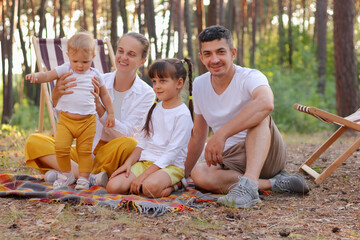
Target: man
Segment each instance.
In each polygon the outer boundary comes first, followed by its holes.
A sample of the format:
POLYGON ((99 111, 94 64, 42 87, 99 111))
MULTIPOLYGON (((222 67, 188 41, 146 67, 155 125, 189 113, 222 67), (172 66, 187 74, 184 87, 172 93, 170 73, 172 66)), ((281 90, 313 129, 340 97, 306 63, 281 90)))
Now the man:
POLYGON ((194 82, 193 91, 195 117, 192 135, 188 147, 188 152, 185 166, 187 176, 191 175, 196 186, 201 189, 215 193, 228 193, 223 197, 218 198, 218 203, 241 208, 248 208, 260 201, 257 189, 270 189, 281 192, 307 193, 309 189, 301 175, 291 175, 283 170, 285 166, 286 156, 286 150, 281 136, 270 115, 274 107, 273 94, 266 77, 258 70, 241 67, 233 64, 236 54, 236 50, 233 46, 231 31, 221 26, 210 26, 202 31, 199 36, 200 52, 200 59, 209 72, 197 77, 194 82), (214 133, 207 143, 205 150, 205 162, 196 163, 202 151, 208 135, 209 125, 214 133))

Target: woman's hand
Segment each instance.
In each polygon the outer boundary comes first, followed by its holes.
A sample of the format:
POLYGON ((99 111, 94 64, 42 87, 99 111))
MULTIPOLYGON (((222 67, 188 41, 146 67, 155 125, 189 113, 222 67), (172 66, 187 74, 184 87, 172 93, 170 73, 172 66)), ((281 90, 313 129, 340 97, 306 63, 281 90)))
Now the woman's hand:
POLYGON ((112 174, 109 179, 110 180, 115 177, 121 174, 121 173, 125 173, 125 177, 128 178, 130 174, 131 164, 130 164, 126 162, 114 172, 112 174))
POLYGON ((93 79, 92 77, 92 85, 94 86, 94 90, 93 90, 90 92, 94 95, 95 99, 95 102, 99 102, 100 85, 98 78, 95 75, 93 79))
POLYGON ((70 72, 61 76, 56 82, 56 84, 52 92, 52 98, 53 106, 55 107, 57 104, 61 96, 74 93, 72 92, 74 91, 68 89, 76 86, 77 84, 73 82, 77 79, 75 78, 71 78, 65 79, 68 77, 73 74, 70 72))
POLYGON ((92 78, 92 83, 94 87, 94 90, 90 92, 94 95, 95 99, 96 109, 97 113, 100 118, 102 117, 106 110, 104 106, 102 104, 99 99, 100 95, 100 84, 98 79, 95 75, 93 79, 92 78))

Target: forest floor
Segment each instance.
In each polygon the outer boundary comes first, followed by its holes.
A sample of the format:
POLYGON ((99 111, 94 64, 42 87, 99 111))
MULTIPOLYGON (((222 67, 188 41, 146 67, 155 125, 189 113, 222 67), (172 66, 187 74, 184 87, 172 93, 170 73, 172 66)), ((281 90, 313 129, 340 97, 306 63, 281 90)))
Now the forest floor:
MULTIPOLYGON (((356 151, 346 162, 322 184, 316 185, 309 176, 304 176, 311 190, 306 196, 298 195, 269 193, 269 196, 261 195, 262 201, 250 209, 236 209, 216 205, 204 208, 194 212, 186 211, 179 213, 169 213, 157 218, 122 209, 115 211, 107 208, 94 206, 76 206, 59 203, 52 204, 12 198, 0 198, 0 239, 282 239, 360 239, 360 152, 356 151)), ((0 139, 0 173, 16 173, 39 174, 24 165, 23 147, 25 136, 10 136, 2 133, 0 139)), ((291 173, 297 172, 300 165, 326 138, 329 134, 317 134, 315 135, 285 135, 284 138, 288 148, 288 163, 285 169, 291 173)), ((314 164, 320 169, 346 149, 356 138, 356 136, 348 136, 341 139, 314 164)))

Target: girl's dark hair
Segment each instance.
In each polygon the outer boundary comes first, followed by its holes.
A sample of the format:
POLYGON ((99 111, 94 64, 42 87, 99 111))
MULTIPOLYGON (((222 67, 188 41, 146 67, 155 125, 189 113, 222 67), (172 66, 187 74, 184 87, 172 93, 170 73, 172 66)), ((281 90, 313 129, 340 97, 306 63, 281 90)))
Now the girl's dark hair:
MULTIPOLYGON (((156 61, 150 66, 148 71, 148 75, 151 79, 156 77, 161 78, 169 78, 177 80, 180 78, 184 79, 184 85, 187 77, 188 77, 189 81, 188 85, 189 89, 189 103, 188 105, 192 119, 193 117, 192 90, 192 64, 190 59, 186 57, 184 60, 181 60, 174 58, 161 59, 156 61), (188 72, 184 65, 186 61, 188 68, 188 72)), ((157 98, 154 104, 153 104, 148 113, 145 124, 142 131, 145 131, 145 136, 149 137, 152 130, 152 124, 151 119, 152 113, 157 103, 157 98)))

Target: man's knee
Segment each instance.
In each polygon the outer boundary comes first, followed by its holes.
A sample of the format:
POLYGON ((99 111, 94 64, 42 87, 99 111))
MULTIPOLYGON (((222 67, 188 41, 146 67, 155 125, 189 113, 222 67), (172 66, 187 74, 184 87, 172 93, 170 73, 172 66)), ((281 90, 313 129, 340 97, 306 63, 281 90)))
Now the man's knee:
POLYGON ((191 172, 191 178, 193 179, 194 183, 197 187, 203 188, 209 185, 212 178, 211 177, 210 178, 208 173, 210 169, 206 164, 204 162, 196 164, 191 172))

